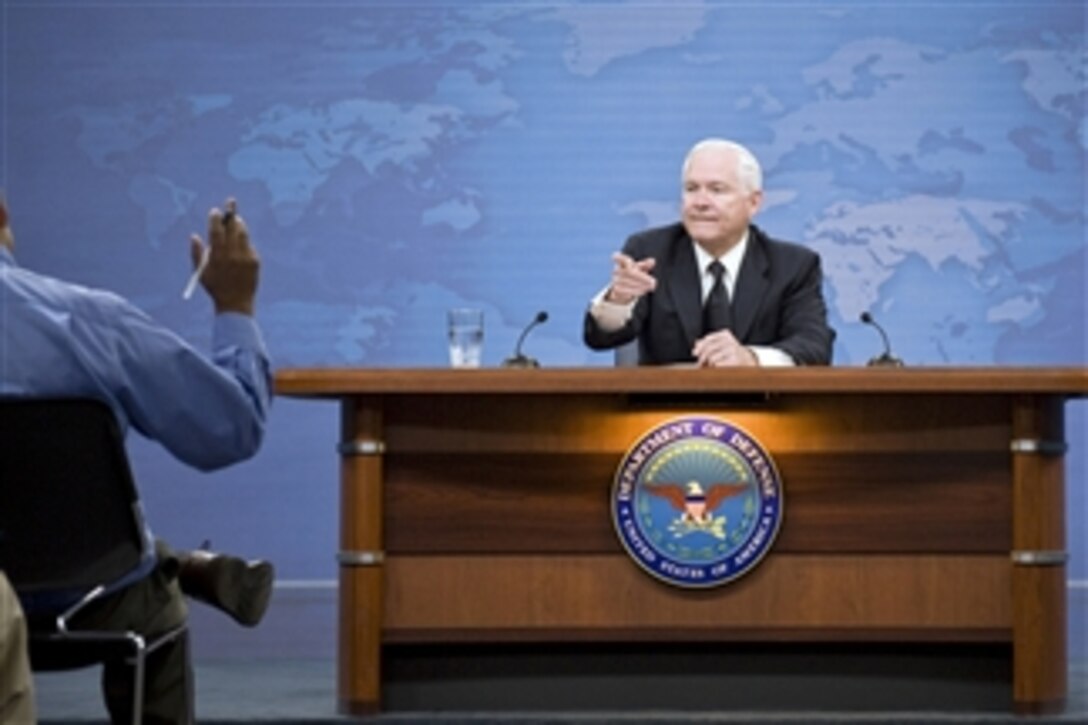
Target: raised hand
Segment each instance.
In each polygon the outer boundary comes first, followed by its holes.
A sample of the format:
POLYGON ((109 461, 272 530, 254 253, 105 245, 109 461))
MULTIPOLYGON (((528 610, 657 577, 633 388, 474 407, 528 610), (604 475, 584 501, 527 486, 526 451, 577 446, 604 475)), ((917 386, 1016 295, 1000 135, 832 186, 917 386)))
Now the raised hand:
POLYGON ((625 254, 618 252, 611 255, 614 263, 611 285, 605 298, 610 302, 621 304, 627 304, 656 288, 657 280, 651 273, 656 263, 653 258, 647 258, 637 261, 625 254))
POLYGON ((244 221, 237 211, 237 202, 233 199, 228 199, 222 212, 218 209, 210 210, 208 222, 208 242, 207 247, 198 235, 193 234, 190 239, 190 252, 195 271, 205 266, 199 276, 201 283, 212 299, 217 313, 230 312, 252 315, 259 278, 260 260, 249 239, 248 230, 244 221))

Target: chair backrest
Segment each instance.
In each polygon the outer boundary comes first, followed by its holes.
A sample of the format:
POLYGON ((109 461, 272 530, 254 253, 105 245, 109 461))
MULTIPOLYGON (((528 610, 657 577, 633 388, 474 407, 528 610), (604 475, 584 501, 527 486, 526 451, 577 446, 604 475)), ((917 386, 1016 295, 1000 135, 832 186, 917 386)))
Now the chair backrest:
POLYGON ((0 397, 0 565, 22 597, 51 593, 77 595, 98 585, 118 584, 148 561, 149 545, 123 439, 112 410, 101 401, 84 399, 31 399, 0 397))
POLYGON ((631 367, 638 366, 639 362, 639 341, 635 339, 614 349, 614 366, 619 367, 631 367))

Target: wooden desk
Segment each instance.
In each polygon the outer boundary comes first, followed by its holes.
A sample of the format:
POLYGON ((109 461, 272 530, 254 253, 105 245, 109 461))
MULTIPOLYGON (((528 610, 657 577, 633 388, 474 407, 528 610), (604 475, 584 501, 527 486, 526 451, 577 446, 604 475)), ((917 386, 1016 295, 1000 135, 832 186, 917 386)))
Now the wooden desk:
POLYGON ((360 714, 380 711, 382 644, 425 642, 1005 642, 1013 649, 1011 705, 1023 713, 1061 710, 1066 696, 1066 590, 1064 512, 1064 400, 1088 395, 1088 373, 1084 369, 976 368, 701 370, 671 368, 592 369, 295 369, 278 372, 275 389, 282 395, 342 400, 338 697, 342 712, 360 714), (613 531, 608 499, 616 466, 633 441, 663 419, 692 412, 719 415, 751 432, 773 456, 784 480, 785 519, 773 550, 754 572, 710 592, 675 589, 646 576, 623 552, 613 531))

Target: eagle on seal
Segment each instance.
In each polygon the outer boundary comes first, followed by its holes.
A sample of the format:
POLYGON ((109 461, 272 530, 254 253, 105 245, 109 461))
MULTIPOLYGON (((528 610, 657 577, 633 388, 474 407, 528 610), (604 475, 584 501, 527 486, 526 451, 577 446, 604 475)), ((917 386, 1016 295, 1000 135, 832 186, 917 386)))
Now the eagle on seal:
POLYGON ((690 481, 685 485, 674 483, 643 484, 643 488, 652 495, 668 500, 675 509, 682 512, 680 520, 698 526, 704 526, 712 523, 714 510, 726 499, 744 494, 750 487, 746 484, 720 483, 708 485, 705 491, 697 481, 690 481))

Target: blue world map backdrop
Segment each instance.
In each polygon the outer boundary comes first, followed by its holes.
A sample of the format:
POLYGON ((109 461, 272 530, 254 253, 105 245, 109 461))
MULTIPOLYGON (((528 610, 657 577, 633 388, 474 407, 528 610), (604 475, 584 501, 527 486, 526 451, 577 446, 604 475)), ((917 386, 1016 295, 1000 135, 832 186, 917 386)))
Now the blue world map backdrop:
MULTIPOLYGON (((384 2, 69 2, 4 0, 1 169, 24 267, 120 292, 201 347, 208 344, 210 304, 179 296, 188 276, 187 235, 203 229, 206 210, 235 194, 264 261, 259 314, 276 366, 445 366, 444 310, 457 304, 483 307, 486 315, 485 365, 500 363, 538 309, 552 316, 525 345, 546 366, 611 365, 611 355, 589 352, 580 341, 586 302, 608 281, 611 254, 632 231, 677 219, 682 154, 699 138, 722 135, 746 143, 764 163, 767 193, 759 223, 773 235, 802 242, 822 254, 838 365, 862 366, 882 345, 857 316, 869 309, 891 333, 896 353, 913 365, 1082 365, 1086 363, 1086 14, 1084 2, 384 2)), ((336 532, 336 406, 277 400, 267 446, 253 461, 210 477, 188 471, 150 444, 133 440, 133 455, 157 532, 183 546, 209 538, 218 546, 275 557, 286 579, 332 579, 336 532)), ((1085 581, 1084 403, 1070 403, 1070 530, 1073 579, 1085 581)))

